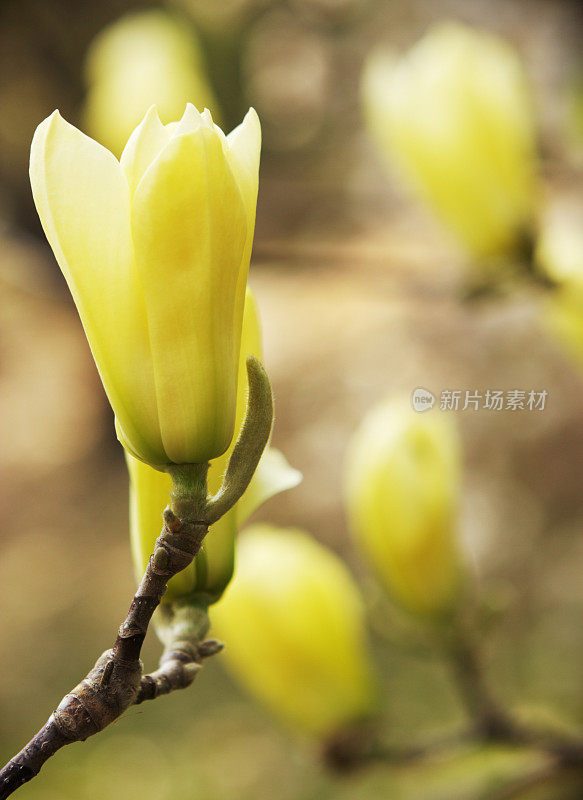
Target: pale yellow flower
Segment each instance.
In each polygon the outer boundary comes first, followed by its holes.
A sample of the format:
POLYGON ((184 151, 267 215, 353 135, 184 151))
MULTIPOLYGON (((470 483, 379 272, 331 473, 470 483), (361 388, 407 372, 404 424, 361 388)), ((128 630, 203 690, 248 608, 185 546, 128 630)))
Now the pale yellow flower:
POLYGON ((260 128, 256 113, 251 109, 243 122, 226 137, 209 116, 189 105, 179 123, 163 126, 153 107, 131 136, 119 161, 100 145, 66 122, 55 112, 38 127, 32 143, 30 173, 35 202, 48 239, 72 293, 107 394, 116 415, 118 434, 125 447, 140 459, 159 468, 172 463, 201 463, 223 454, 233 438, 240 339, 246 283, 253 237, 258 183, 260 128))

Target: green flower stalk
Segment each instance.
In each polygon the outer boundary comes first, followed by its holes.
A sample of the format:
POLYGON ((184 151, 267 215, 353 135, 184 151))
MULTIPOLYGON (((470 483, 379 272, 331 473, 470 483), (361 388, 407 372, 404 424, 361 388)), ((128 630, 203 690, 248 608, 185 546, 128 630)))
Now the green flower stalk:
POLYGON ((424 620, 436 620, 451 615, 459 605, 463 586, 463 569, 457 532, 457 523, 460 488, 460 448, 456 430, 449 417, 434 411, 420 413, 413 411, 408 400, 390 400, 367 414, 351 442, 346 457, 345 495, 354 541, 395 603, 410 613, 424 620))
POLYGON ((499 38, 456 22, 448 22, 437 25, 401 59, 378 50, 370 54, 365 67, 362 83, 364 110, 369 129, 381 153, 472 254, 479 258, 511 254, 520 249, 530 232, 537 206, 538 189, 535 129, 532 100, 523 66, 512 47, 499 38))
POLYGON ((338 557, 303 531, 257 525, 246 530, 238 543, 236 577, 220 602, 211 609, 213 630, 229 643, 225 651, 226 663, 239 681, 258 699, 289 724, 299 730, 320 737, 326 737, 370 714, 373 695, 362 599, 349 571, 338 557))

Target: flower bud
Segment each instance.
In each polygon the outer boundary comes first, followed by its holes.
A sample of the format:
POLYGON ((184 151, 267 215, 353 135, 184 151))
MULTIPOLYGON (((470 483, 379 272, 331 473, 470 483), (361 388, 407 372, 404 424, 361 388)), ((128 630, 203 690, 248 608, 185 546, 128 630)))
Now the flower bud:
POLYGON ((376 51, 369 56, 363 76, 363 98, 367 122, 380 151, 402 174, 414 190, 456 235, 472 254, 479 257, 510 253, 519 248, 532 223, 537 192, 535 130, 530 92, 521 62, 512 48, 499 38, 455 22, 446 22, 435 27, 401 59, 376 51))
POLYGON ((148 10, 130 13, 103 29, 93 41, 88 52, 86 67, 88 90, 84 116, 87 129, 93 137, 119 157, 127 140, 150 106, 156 103, 161 119, 169 123, 180 116, 188 101, 200 108, 208 107, 217 116, 217 103, 204 70, 200 48, 193 30, 182 21, 161 10, 148 10))
POLYGON ((255 525, 242 535, 238 545, 235 578, 223 598, 212 610, 213 631, 226 642, 225 659, 232 672, 251 693, 289 723, 301 730, 319 736, 326 736, 369 713, 372 701, 371 676, 365 632, 363 604, 357 588, 347 568, 336 555, 301 530, 255 525))
MULTIPOLYGON (((202 550, 188 567, 170 580, 163 601, 186 600, 205 605, 214 602, 221 596, 233 573, 236 531, 254 510, 273 495, 297 485, 301 479, 301 474, 289 466, 283 455, 273 448, 266 448, 251 483, 237 504, 212 525, 205 539, 202 550)), ((161 529, 163 509, 168 505, 172 484, 169 474, 155 470, 127 453, 126 458, 130 475, 130 526, 133 561, 137 581, 142 577, 161 529)), ((245 412, 248 390, 246 363, 247 354, 262 359, 261 336, 256 304, 250 289, 247 289, 242 332, 237 397, 236 432, 240 429, 245 412)), ((208 475, 209 490, 214 495, 218 490, 236 438, 233 437, 229 450, 211 463, 208 475)))
POLYGON ((460 480, 460 450, 455 428, 448 417, 435 411, 421 413, 413 411, 408 402, 391 400, 368 414, 355 434, 347 452, 346 487, 347 508, 355 541, 392 599, 406 611, 423 618, 440 618, 453 612, 458 604, 462 587, 462 568, 458 538, 456 534, 460 480))
POLYGON ((225 137, 206 111, 202 115, 190 104, 179 123, 163 126, 152 107, 128 141, 119 162, 111 153, 66 122, 55 112, 38 127, 32 143, 30 173, 34 198, 43 227, 73 296, 106 391, 116 417, 118 436, 128 451, 160 470, 170 464, 203 463, 223 454, 233 438, 242 317, 255 220, 261 128, 256 113, 251 109, 240 126, 225 137))

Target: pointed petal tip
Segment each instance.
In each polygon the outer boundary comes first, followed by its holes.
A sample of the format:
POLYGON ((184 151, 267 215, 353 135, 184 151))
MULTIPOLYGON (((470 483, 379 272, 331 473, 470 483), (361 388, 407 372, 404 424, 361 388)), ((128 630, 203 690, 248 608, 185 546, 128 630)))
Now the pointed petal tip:
POLYGON ((154 104, 151 104, 146 113, 144 119, 147 118, 154 117, 161 123, 158 108, 156 103, 152 103, 154 104))
POLYGON ((168 126, 171 130, 173 136, 186 132, 190 132, 198 129, 203 122, 202 116, 196 107, 192 103, 188 102, 182 116, 179 121, 168 123, 168 126))
POLYGON ((227 136, 228 142, 232 144, 242 138, 249 142, 254 138, 260 147, 262 138, 260 118, 254 108, 250 107, 240 124, 233 129, 227 136))
POLYGON ((256 128, 261 129, 261 125, 259 117, 254 107, 250 107, 246 113, 240 125, 242 127, 252 127, 256 128))
POLYGON ((192 118, 197 119, 201 118, 202 115, 194 104, 190 102, 187 102, 185 109, 181 118, 181 121, 187 119, 192 118))
POLYGON ((59 126, 62 128, 73 127, 62 116, 59 109, 55 109, 52 113, 43 120, 36 128, 31 141, 29 172, 34 189, 34 184, 32 175, 33 171, 33 159, 44 158, 41 154, 46 146, 48 136, 55 126, 59 126))
POLYGON ((251 106, 247 112, 243 120, 243 124, 247 123, 249 124, 253 124, 261 128, 260 118, 254 107, 251 106))
POLYGON ((65 122, 65 121, 60 112, 59 109, 55 109, 53 112, 40 122, 35 131, 34 137, 42 130, 47 129, 54 124, 57 120, 61 122, 65 122))

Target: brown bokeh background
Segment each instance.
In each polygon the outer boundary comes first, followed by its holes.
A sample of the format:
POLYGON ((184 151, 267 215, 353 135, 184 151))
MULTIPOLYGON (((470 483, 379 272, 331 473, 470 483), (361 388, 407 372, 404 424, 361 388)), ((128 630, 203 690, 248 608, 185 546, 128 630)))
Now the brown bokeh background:
MULTIPOLYGON (((266 361, 275 391, 277 418, 273 441, 304 474, 303 485, 269 503, 256 518, 303 527, 347 558, 371 604, 371 634, 382 690, 380 701, 388 734, 398 742, 441 730, 464 717, 442 662, 425 641, 388 613, 349 541, 342 501, 342 467, 347 441, 364 413, 381 398, 423 386, 439 395, 443 389, 547 389, 545 412, 459 412, 465 452, 464 506, 460 527, 476 582, 488 603, 506 609, 488 636, 488 662, 500 696, 533 716, 583 723, 583 503, 583 378, 540 322, 545 290, 525 282, 503 293, 462 301, 468 262, 439 227, 387 176, 363 126, 358 94, 361 66, 370 47, 384 41, 402 49, 415 41, 433 21, 454 17, 505 35, 519 48, 535 88, 543 168, 549 194, 570 193, 575 203, 583 186, 581 146, 567 123, 565 96, 583 39, 583 14, 579 3, 536 0, 412 0, 256 0, 180 0, 164 5, 198 31, 226 129, 235 126, 251 103, 262 117, 264 138, 256 237, 251 276, 263 319, 266 361)), ((0 537, 0 759, 7 760, 44 721, 54 706, 109 644, 134 591, 127 533, 127 476, 108 407, 75 310, 35 215, 27 175, 28 151, 35 126, 57 106, 68 120, 79 125, 84 98, 83 59, 94 34, 129 10, 163 5, 123 1, 71 3, 64 0, 4 0, 0 8, 0 313, 3 521, 0 537)), ((320 763, 317 744, 295 737, 239 691, 215 658, 191 690, 132 711, 96 739, 63 752, 48 764, 41 778, 20 790, 21 798, 95 800, 102 797, 305 800, 478 798, 490 782, 537 760, 534 754, 491 749, 423 767, 378 765, 349 776, 333 777, 320 763)), ((569 783, 537 791, 528 797, 580 798, 582 789, 569 783)), ((160 649, 152 634, 144 656, 153 666, 160 649)))

